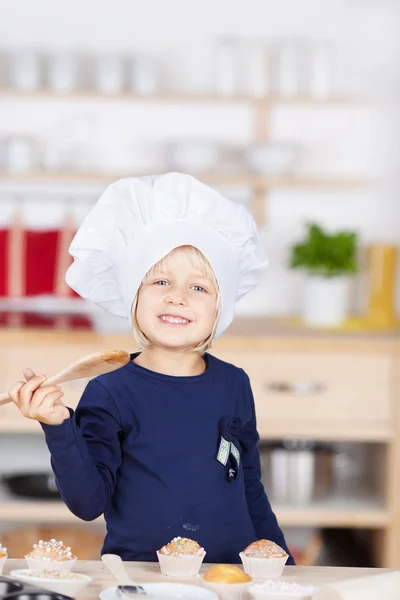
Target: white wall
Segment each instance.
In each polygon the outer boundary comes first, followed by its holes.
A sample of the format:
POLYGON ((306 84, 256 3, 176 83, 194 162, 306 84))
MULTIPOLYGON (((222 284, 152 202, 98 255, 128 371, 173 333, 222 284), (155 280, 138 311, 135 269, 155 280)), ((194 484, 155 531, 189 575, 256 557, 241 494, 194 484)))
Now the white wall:
MULTIPOLYGON (((392 92, 395 67, 397 21, 393 3, 389 1, 359 0, 202 0, 148 0, 144 3, 130 0, 60 0, 53 2, 42 0, 0 0, 0 38, 3 51, 32 46, 46 52, 66 47, 86 53, 118 51, 127 56, 143 50, 162 56, 168 71, 168 84, 194 91, 212 87, 213 43, 216 36, 228 34, 251 38, 289 38, 331 40, 337 43, 336 89, 370 96, 381 103, 392 92)), ((287 269, 288 248, 301 233, 304 221, 312 219, 330 227, 357 228, 362 244, 377 240, 398 241, 400 232, 399 201, 395 188, 396 166, 388 167, 392 136, 393 122, 386 108, 379 115, 369 107, 361 106, 340 109, 280 108, 271 115, 271 135, 273 139, 290 140, 306 145, 298 172, 306 174, 363 177, 378 176, 378 180, 366 190, 309 190, 273 191, 267 197, 267 224, 262 233, 270 253, 271 265, 262 286, 239 304, 238 313, 291 313, 299 309, 301 278, 287 269)), ((164 167, 163 156, 157 147, 169 139, 199 137, 234 144, 246 144, 252 140, 252 116, 248 107, 231 105, 156 105, 146 103, 36 100, 31 102, 10 100, 0 101, 0 135, 18 131, 36 134, 51 151, 66 134, 74 118, 86 118, 93 128, 95 144, 92 160, 106 170, 150 170, 164 167)), ((364 306, 360 292, 355 306, 364 306)), ((3 184, 0 194, 6 195, 3 184)))

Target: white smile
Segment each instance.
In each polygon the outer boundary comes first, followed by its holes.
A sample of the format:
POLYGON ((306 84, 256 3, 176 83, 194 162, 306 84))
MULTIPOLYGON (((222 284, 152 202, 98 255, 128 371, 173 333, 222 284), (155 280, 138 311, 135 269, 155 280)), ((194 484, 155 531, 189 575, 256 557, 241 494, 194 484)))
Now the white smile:
POLYGON ((185 325, 189 323, 190 323, 190 321, 186 319, 179 317, 175 317, 168 315, 161 315, 159 318, 164 322, 170 323, 173 324, 185 325))

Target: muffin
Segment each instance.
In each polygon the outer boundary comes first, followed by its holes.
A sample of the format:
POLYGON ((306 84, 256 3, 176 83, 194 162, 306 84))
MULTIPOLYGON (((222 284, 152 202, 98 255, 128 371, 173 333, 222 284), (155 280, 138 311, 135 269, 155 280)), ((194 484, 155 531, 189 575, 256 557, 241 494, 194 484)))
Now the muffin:
POLYGON ((249 545, 246 549, 239 554, 243 564, 245 572, 254 578, 268 579, 278 577, 282 574, 284 566, 288 559, 288 555, 282 548, 272 541, 266 540, 259 540, 249 545))
POLYGON ((242 569, 235 565, 227 564, 220 564, 218 565, 214 565, 205 572, 202 578, 205 586, 216 593, 221 600, 242 600, 243 597, 249 586, 251 579, 242 569))
POLYGON ((313 595, 317 589, 315 586, 309 585, 302 585, 295 582, 287 582, 280 580, 270 580, 263 582, 253 583, 249 588, 250 595, 255 600, 311 600, 313 595))
POLYGON ((25 556, 29 568, 38 570, 43 569, 49 571, 55 570, 70 571, 76 563, 77 559, 73 554, 69 546, 64 546, 62 541, 56 541, 54 538, 49 541, 40 540, 38 544, 34 544, 30 553, 25 556))
POLYGON ((197 575, 199 571, 204 558, 206 554, 205 550, 196 542, 187 538, 177 537, 157 551, 157 555, 159 562, 162 574, 171 576, 182 577, 189 577, 197 575))
POLYGON ((1 543, 0 544, 0 575, 1 575, 6 561, 8 556, 7 552, 7 548, 3 547, 1 543))

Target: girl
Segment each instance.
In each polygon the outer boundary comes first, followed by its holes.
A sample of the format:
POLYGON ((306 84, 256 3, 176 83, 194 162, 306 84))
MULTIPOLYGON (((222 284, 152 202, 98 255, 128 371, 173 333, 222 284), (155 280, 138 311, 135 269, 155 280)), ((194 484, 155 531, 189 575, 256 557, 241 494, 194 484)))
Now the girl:
POLYGON ((9 393, 24 416, 41 421, 60 493, 72 513, 85 520, 92 520, 104 513, 108 531, 101 553, 115 553, 125 560, 156 561, 156 551, 176 536, 193 538, 205 549, 207 562, 239 563, 239 553, 250 543, 261 538, 271 539, 289 552, 260 480, 260 467, 254 403, 249 380, 243 370, 217 359, 207 352, 215 335, 219 335, 232 321, 235 300, 256 285, 267 262, 250 213, 191 177, 177 173, 155 177, 122 180, 109 187, 85 219, 69 249, 75 261, 67 273, 67 281, 76 291, 113 313, 129 316, 140 350, 125 367, 90 380, 75 412, 61 403, 63 392, 56 386, 38 387, 46 377, 34 377, 28 382, 18 382, 9 393))

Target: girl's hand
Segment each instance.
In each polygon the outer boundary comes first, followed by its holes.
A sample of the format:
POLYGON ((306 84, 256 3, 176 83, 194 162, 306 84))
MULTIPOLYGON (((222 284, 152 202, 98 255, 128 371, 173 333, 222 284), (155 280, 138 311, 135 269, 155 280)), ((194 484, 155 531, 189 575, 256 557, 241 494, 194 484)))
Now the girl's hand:
POLYGON ((19 409, 23 416, 33 419, 45 424, 52 425, 60 424, 66 419, 70 417, 69 410, 61 401, 63 394, 59 385, 51 385, 39 387, 46 378, 46 376, 35 376, 32 372, 32 375, 24 374, 28 382, 19 381, 8 392, 10 397, 19 409))

